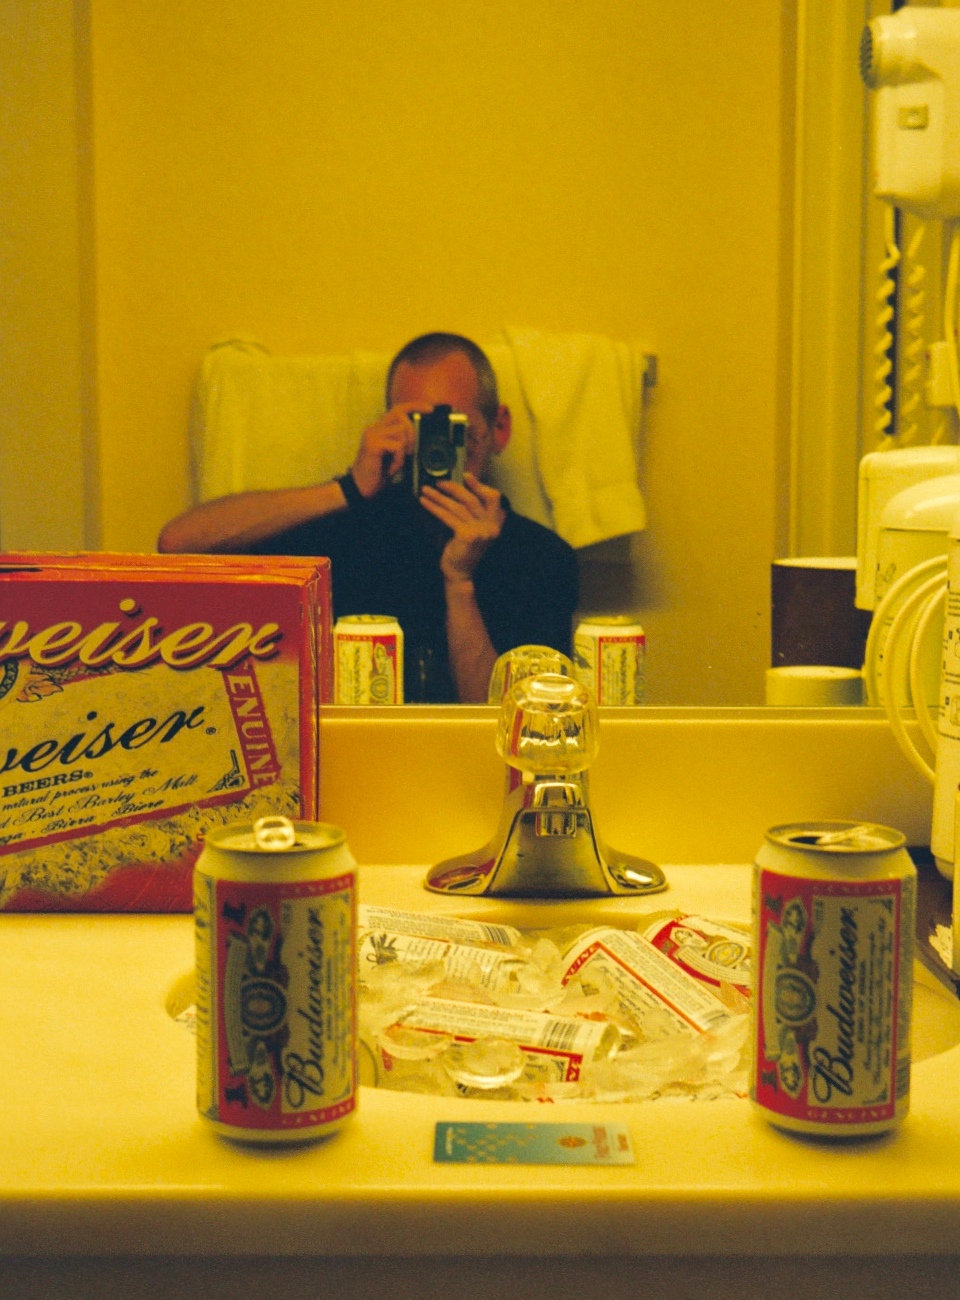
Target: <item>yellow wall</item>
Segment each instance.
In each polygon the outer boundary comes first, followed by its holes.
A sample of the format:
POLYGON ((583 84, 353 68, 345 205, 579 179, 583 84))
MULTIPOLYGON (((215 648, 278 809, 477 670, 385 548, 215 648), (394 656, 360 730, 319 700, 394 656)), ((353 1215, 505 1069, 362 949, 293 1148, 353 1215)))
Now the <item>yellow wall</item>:
POLYGON ((489 339, 504 322, 637 338, 661 360, 642 457, 650 530, 602 564, 586 564, 586 605, 630 603, 649 630, 651 701, 730 703, 759 700, 768 650, 769 565, 777 546, 776 477, 784 398, 781 270, 788 205, 782 203, 790 9, 778 0, 746 0, 735 10, 707 1, 492 0, 456 7, 443 0, 91 0, 93 191, 97 277, 95 318, 104 547, 150 549, 163 522, 188 504, 186 431, 192 381, 202 353, 215 338, 242 332, 277 352, 395 347, 423 328, 451 328, 489 339))
POLYGON ((0 543, 6 548, 76 548, 96 543, 99 518, 93 421, 92 236, 89 220, 88 92, 89 82, 87 27, 82 0, 46 0, 41 4, 1 4, 0 13, 0 543))

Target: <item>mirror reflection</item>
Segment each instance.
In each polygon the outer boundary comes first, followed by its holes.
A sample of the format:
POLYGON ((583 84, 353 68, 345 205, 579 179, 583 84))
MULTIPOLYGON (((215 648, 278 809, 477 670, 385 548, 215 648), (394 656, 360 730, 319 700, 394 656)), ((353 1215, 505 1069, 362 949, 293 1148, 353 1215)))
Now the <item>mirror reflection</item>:
MULTIPOLYGON (((797 366, 827 332, 801 310, 799 273, 835 262, 806 255, 795 182, 798 102, 830 98, 799 83, 795 52, 802 36, 807 76, 823 49, 852 72, 847 92, 863 116, 855 53, 863 14, 835 23, 834 7, 751 0, 741 19, 699 0, 666 7, 613 0, 602 8, 493 0, 460 13, 454 32, 436 0, 365 7, 238 0, 226 25, 217 6, 104 2, 94 23, 87 6, 31 12, 0 56, 10 60, 11 185, 21 239, 11 240, 1 378, 8 415, 0 489, 0 543, 7 549, 153 551, 162 528, 209 497, 195 495, 188 420, 200 369, 214 342, 240 337, 275 358, 389 355, 404 341, 440 327, 488 346, 516 326, 557 341, 557 374, 568 374, 562 340, 605 339, 658 358, 658 382, 645 390, 633 437, 646 527, 635 522, 636 503, 611 492, 596 508, 634 513, 602 539, 558 538, 575 551, 578 593, 571 595, 568 553, 553 542, 547 561, 560 571, 549 599, 573 618, 621 614, 639 622, 647 636, 647 704, 761 704, 770 651, 770 562, 785 554, 851 554, 853 509, 827 541, 790 532, 796 504, 818 499, 795 484, 812 436, 793 411, 797 366), (39 115, 25 74, 40 50, 50 92, 39 115)), ((545 526, 532 503, 495 475, 520 446, 527 401, 499 394, 511 429, 491 410, 478 426, 479 393, 396 391, 385 406, 380 375, 376 412, 341 429, 351 448, 317 483, 349 514, 341 480, 350 466, 361 498, 369 486, 355 460, 363 432, 400 404, 449 405, 493 446, 477 485, 506 495, 514 515, 545 526)), ((859 183, 862 119, 841 141, 831 129, 801 134, 835 171, 839 157, 859 183)), ((460 483, 467 496, 424 494, 439 512, 464 509, 484 528, 500 519, 491 497, 460 483)), ((430 661, 435 625, 409 678, 443 678, 450 698, 477 693, 450 668, 430 661)), ((431 572, 434 585, 456 580, 467 595, 465 550, 443 545, 431 572)), ((862 215, 858 190, 832 210, 860 250, 862 215)), ((522 616, 552 619, 532 571, 522 582, 522 616)), ((856 367, 813 364, 815 392, 838 373, 856 402, 856 367)), ((857 313, 859 264, 836 290, 843 311, 857 313)), ((482 668, 501 644, 477 600, 475 569, 473 603, 482 613, 482 668)), ((834 443, 857 423, 845 406, 838 422, 810 419, 834 443)), ((857 456, 845 453, 840 496, 853 502, 857 456)), ((538 623, 516 634, 574 649, 538 623)), ((404 508, 420 523, 441 521, 409 493, 404 508)), ((603 420, 588 471, 610 457, 603 420)), ((262 538, 304 523, 283 515, 262 538)), ((394 600, 365 612, 397 615, 394 600)), ((584 475, 567 474, 572 501, 584 475)))
POLYGON ((434 332, 410 341, 392 358, 386 379, 385 412, 362 432, 351 466, 341 475, 320 485, 236 494, 201 504, 171 522, 160 535, 161 551, 202 551, 331 557, 334 612, 344 654, 349 640, 358 655, 366 647, 370 661, 362 670, 340 675, 339 703, 485 703, 496 658, 525 643, 545 645, 568 656, 572 650, 572 625, 578 602, 578 572, 574 549, 555 532, 513 510, 508 498, 490 484, 491 459, 505 450, 511 437, 512 412, 500 399, 495 373, 484 351, 464 336, 434 332), (369 626, 344 621, 357 615, 385 619, 369 626))

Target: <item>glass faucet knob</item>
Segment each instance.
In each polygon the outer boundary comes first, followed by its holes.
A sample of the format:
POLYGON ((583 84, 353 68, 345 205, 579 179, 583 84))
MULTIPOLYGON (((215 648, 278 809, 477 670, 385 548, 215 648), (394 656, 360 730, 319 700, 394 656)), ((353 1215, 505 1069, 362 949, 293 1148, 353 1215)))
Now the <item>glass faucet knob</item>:
POLYGON ((550 672, 520 679, 507 691, 501 706, 497 738, 498 754, 511 766, 530 776, 547 775, 569 775, 585 771, 596 756, 599 741, 596 705, 587 688, 573 678, 550 672))
POLYGON ((545 673, 554 673, 573 678, 575 674, 573 663, 568 656, 550 647, 539 645, 522 645, 506 652, 497 659, 491 674, 488 695, 488 704, 500 705, 506 692, 515 684, 525 678, 545 673))

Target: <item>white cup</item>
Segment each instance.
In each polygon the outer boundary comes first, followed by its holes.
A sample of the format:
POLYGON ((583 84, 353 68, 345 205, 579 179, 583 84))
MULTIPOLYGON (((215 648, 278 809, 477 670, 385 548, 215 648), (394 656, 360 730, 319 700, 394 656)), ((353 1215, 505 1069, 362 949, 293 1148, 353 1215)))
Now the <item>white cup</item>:
POLYGON ((766 669, 766 705, 777 707, 817 707, 858 706, 863 704, 863 676, 860 670, 843 667, 816 665, 794 665, 766 669))

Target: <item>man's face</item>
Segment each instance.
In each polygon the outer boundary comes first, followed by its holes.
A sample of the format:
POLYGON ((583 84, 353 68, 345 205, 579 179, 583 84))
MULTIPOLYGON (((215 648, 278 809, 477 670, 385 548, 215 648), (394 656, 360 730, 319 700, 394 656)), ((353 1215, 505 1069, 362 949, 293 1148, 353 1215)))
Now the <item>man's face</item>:
POLYGON ((488 424, 478 407, 478 381, 470 361, 463 353, 452 353, 438 361, 416 366, 404 362, 398 366, 393 378, 390 396, 391 405, 403 402, 421 402, 431 408, 441 404, 449 405, 453 411, 465 414, 468 421, 465 469, 485 481, 491 454, 502 449, 506 441, 498 429, 488 424))

